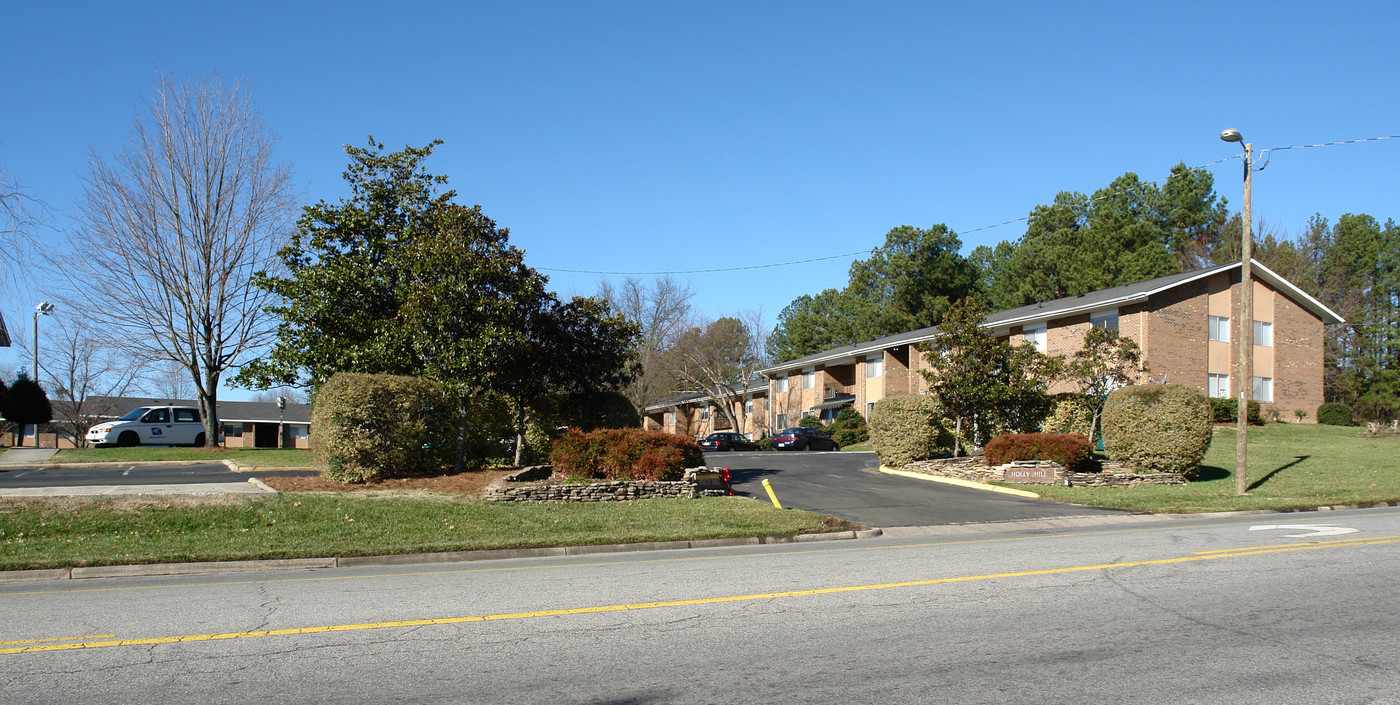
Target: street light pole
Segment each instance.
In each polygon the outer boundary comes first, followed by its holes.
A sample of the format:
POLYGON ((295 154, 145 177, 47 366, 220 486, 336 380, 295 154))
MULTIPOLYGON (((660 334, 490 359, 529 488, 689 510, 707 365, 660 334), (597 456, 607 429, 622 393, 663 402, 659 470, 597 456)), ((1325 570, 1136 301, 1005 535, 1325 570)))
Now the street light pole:
MULTIPOLYGON (((34 320, 33 329, 33 353, 31 373, 35 384, 39 384, 38 363, 39 337, 39 315, 51 315, 55 307, 52 303, 42 301, 37 305, 33 316, 34 320)), ((35 446, 39 446, 38 424, 35 424, 35 446)))
POLYGON ((1235 489, 1236 496, 1247 494, 1246 472, 1248 408, 1252 390, 1253 366, 1253 306, 1251 208, 1252 172, 1252 144, 1244 142, 1238 130, 1230 128, 1221 132, 1220 136, 1223 141, 1243 143, 1244 153, 1241 259, 1241 290, 1239 298, 1238 315, 1239 323, 1238 362, 1239 404, 1238 408, 1235 489))

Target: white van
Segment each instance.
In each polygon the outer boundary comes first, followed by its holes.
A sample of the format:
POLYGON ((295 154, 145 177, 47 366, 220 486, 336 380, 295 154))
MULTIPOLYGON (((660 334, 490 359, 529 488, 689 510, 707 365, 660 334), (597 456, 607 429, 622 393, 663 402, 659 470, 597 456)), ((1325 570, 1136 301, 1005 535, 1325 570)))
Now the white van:
POLYGON ((86 435, 87 442, 96 447, 150 445, 183 445, 204 446, 206 438, 199 410, 193 407, 169 406, 146 406, 134 409, 115 420, 94 425, 86 435))

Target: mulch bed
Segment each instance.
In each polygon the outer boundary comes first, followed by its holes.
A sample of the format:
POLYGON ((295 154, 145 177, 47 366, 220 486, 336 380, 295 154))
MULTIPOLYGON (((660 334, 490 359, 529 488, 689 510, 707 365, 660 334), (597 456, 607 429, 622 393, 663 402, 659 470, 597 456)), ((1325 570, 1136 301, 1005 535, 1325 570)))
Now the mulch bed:
POLYGON ((490 482, 516 471, 516 468, 476 470, 455 474, 434 476, 391 478, 377 482, 351 485, 342 485, 325 480, 319 476, 297 477, 265 476, 257 478, 276 490, 288 492, 333 492, 421 490, 479 496, 490 482))

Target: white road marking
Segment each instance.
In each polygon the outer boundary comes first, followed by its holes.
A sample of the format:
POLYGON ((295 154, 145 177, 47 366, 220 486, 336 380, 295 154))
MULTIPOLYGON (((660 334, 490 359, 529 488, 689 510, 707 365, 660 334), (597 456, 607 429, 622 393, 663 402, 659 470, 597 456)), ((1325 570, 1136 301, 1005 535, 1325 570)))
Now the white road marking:
POLYGON ((1285 537, 1296 538, 1307 538, 1339 535, 1359 532, 1359 529, 1327 525, 1257 525, 1249 527, 1249 531, 1274 530, 1278 529, 1287 530, 1297 530, 1306 531, 1310 533, 1284 535, 1285 537))

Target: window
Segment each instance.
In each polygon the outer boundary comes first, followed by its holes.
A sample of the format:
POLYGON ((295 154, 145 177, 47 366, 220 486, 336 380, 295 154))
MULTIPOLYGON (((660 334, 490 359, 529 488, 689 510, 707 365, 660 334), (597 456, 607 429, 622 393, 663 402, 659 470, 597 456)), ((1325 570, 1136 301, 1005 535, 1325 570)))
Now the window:
POLYGON ((1039 326, 1023 328, 1022 336, 1024 344, 1033 345, 1038 352, 1045 352, 1047 341, 1047 329, 1044 324, 1039 326))
POLYGON ((155 409, 146 414, 142 419, 143 423, 159 424, 170 423, 169 409, 160 408, 162 409, 155 409))
POLYGON ((1254 321, 1253 326, 1253 344, 1256 346, 1269 347, 1273 347, 1272 323, 1263 321, 1254 321))
POLYGON ((1213 398, 1229 398, 1230 394, 1229 375, 1208 374, 1208 395, 1213 398))
POLYGON ((700 407, 699 416, 700 420, 708 420, 710 416, 710 410, 708 405, 700 407))
POLYGON ((874 378, 882 376, 882 371, 883 355, 873 355, 865 358, 865 378, 874 378))
POLYGON ((1260 377, 1253 377, 1251 397, 1254 401, 1273 403, 1272 388, 1272 378, 1260 377))
POLYGON ((228 423, 224 425, 225 435, 228 438, 241 438, 243 434, 243 424, 239 423, 228 423))
POLYGON ((1116 330, 1119 328, 1118 314, 1116 310, 1091 314, 1091 326, 1098 328, 1106 328, 1116 330))
POLYGON ((775 421, 775 428, 782 429, 788 427, 788 414, 777 414, 775 421))
POLYGON ((304 425, 290 425, 288 428, 288 434, 291 440, 296 441, 294 440, 304 439, 309 437, 309 427, 304 425))
POLYGON ((810 389, 815 387, 815 374, 814 370, 804 370, 802 373, 802 389, 810 389))
POLYGON ((1208 340, 1218 342, 1230 342, 1229 325, 1229 317, 1208 316, 1208 340))
POLYGON ((753 398, 749 396, 745 398, 744 411, 745 415, 753 413, 753 398))
POLYGON ((674 425, 676 422, 676 414, 675 410, 671 410, 666 413, 666 424, 670 425, 674 425))
POLYGON ((875 402, 867 402, 865 405, 865 418, 868 420, 873 412, 875 402))
POLYGON ((178 408, 174 410, 175 423, 200 423, 197 409, 178 408))
POLYGON ((782 393, 788 391, 788 374, 780 374, 776 379, 776 392, 782 393))

